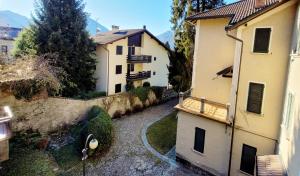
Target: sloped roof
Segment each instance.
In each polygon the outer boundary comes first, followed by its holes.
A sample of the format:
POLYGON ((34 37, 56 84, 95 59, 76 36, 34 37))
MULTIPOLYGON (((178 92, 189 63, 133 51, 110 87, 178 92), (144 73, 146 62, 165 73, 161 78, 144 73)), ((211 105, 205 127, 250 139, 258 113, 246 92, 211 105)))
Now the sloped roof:
POLYGON ((229 21, 228 28, 229 28, 245 20, 249 20, 257 15, 261 14, 276 7, 284 2, 288 1, 286 0, 266 0, 266 1, 265 5, 260 8, 256 8, 255 5, 255 0, 242 0, 237 2, 226 5, 207 11, 196 14, 189 17, 186 19, 192 21, 200 19, 219 18, 227 17, 231 18, 230 23, 229 21))
POLYGON ((4 39, 11 40, 15 39, 21 31, 22 30, 21 28, 17 28, 9 27, 0 26, 0 39, 4 39))
POLYGON ((152 38, 155 40, 168 51, 170 50, 167 46, 151 33, 148 30, 144 29, 125 29, 123 30, 114 30, 97 34, 92 37, 97 44, 103 45, 112 43, 117 41, 134 35, 140 33, 146 33, 152 38))

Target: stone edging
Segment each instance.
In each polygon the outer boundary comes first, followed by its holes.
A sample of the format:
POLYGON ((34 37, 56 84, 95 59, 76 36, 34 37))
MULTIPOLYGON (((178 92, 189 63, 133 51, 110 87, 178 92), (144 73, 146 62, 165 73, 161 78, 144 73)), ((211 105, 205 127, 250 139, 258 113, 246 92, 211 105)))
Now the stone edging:
MULTIPOLYGON (((141 134, 142 141, 145 147, 153 154, 161 160, 166 162, 170 164, 173 167, 178 167, 178 165, 175 160, 171 159, 166 156, 161 154, 152 147, 149 143, 147 139, 146 133, 148 128, 153 124, 158 121, 162 119, 163 117, 164 119, 164 116, 160 118, 143 126, 141 134)), ((172 147, 171 151, 173 149, 172 147)))

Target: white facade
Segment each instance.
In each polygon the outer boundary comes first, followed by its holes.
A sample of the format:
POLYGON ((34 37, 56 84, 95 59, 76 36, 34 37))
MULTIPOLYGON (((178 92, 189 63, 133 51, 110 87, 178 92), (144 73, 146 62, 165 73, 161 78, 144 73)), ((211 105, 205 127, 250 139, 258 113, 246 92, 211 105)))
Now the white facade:
POLYGON ((135 47, 135 56, 151 56, 151 62, 128 62, 128 37, 117 40, 107 44, 98 44, 96 51, 97 65, 96 69, 95 78, 97 79, 96 88, 99 91, 103 91, 107 92, 107 95, 111 95, 117 93, 116 88, 116 84, 121 84, 121 92, 126 91, 127 78, 127 74, 137 74, 143 72, 150 71, 151 73, 150 78, 143 78, 131 80, 135 87, 142 86, 144 82, 149 82, 151 86, 160 86, 167 87, 168 83, 168 72, 167 65, 169 65, 168 50, 154 39, 146 31, 142 35, 141 43, 141 47, 135 47), (127 64, 134 64, 134 69, 128 72, 128 67, 133 67, 127 64), (122 53, 117 53, 117 47, 122 47, 122 53), (117 73, 117 66, 121 68, 121 73, 117 73))

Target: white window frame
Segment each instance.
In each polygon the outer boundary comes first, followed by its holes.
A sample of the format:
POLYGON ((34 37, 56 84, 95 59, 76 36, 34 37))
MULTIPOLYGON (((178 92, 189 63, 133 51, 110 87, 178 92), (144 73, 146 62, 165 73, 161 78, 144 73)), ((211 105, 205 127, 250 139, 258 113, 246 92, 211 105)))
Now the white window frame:
POLYGON ((284 116, 284 120, 283 124, 286 132, 286 139, 288 139, 289 141, 293 127, 292 126, 294 117, 295 109, 295 94, 293 92, 289 91, 288 91, 286 100, 284 116))
POLYGON ((245 110, 246 112, 252 114, 259 116, 264 116, 264 107, 266 95, 266 84, 265 82, 249 81, 248 80, 248 85, 246 95, 247 99, 246 97, 245 110), (250 87, 250 83, 253 83, 265 85, 264 86, 263 96, 262 99, 261 114, 253 113, 255 112, 249 112, 247 109, 248 103, 249 93, 250 87))
POLYGON ((271 44, 272 46, 272 42, 273 36, 272 38, 273 34, 273 26, 261 26, 259 27, 255 27, 253 30, 252 42, 252 46, 251 50, 252 54, 265 55, 272 54, 271 48, 272 50, 271 44), (268 53, 266 53, 254 52, 255 37, 256 33, 256 29, 260 29, 262 28, 269 28, 271 29, 270 38, 269 44, 268 53))

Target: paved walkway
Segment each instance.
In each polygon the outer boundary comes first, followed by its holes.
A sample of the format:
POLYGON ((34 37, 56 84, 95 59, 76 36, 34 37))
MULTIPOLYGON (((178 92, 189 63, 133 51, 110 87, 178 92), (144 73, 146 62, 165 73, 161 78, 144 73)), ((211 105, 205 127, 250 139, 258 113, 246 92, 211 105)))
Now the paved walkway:
MULTIPOLYGON (((120 176, 161 175, 172 175, 181 176, 192 175, 196 175, 185 169, 180 166, 174 166, 168 162, 163 161, 158 158, 150 152, 145 146, 142 141, 141 137, 141 133, 144 126, 155 121, 156 121, 172 112, 174 106, 177 102, 177 100, 173 100, 164 104, 146 109, 145 111, 128 116, 123 117, 120 119, 114 120, 115 134, 116 138, 114 143, 107 154, 95 163, 89 163, 87 166, 87 175, 90 176, 120 176)), ((76 173, 79 175, 82 173, 76 173)))

